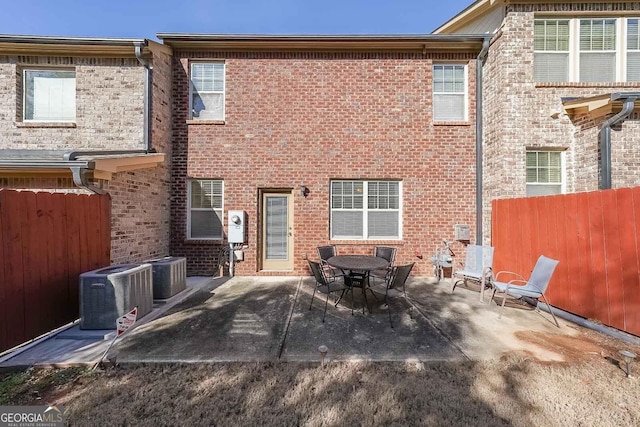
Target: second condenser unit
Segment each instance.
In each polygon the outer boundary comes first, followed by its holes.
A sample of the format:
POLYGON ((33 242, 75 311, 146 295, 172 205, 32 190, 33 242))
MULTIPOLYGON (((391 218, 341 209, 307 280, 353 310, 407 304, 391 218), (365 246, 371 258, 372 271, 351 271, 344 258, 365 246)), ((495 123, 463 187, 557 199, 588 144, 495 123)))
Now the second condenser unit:
POLYGON ((167 299, 178 293, 186 288, 186 258, 182 257, 164 257, 147 261, 145 262, 152 265, 153 273, 153 299, 167 299))

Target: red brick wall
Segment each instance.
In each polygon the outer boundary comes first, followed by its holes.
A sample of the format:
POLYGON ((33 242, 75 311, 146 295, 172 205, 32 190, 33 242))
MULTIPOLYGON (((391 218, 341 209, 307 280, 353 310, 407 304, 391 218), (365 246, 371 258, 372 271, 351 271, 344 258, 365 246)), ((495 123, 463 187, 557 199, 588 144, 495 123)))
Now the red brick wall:
POLYGON ((248 246, 244 261, 236 265, 236 275, 261 275, 258 257, 258 201, 260 188, 294 188, 295 274, 308 274, 305 255, 315 260, 317 245, 336 243, 340 253, 371 253, 376 243, 398 247, 397 262, 416 262, 416 274, 432 274, 429 258, 442 238, 452 239, 454 223, 471 224, 473 234, 475 215, 475 54, 359 53, 300 53, 174 52, 173 78, 172 255, 188 257, 189 274, 212 274, 221 242, 186 241, 186 187, 188 178, 224 179, 225 228, 227 209, 241 209, 248 213, 248 246), (403 237, 401 241, 331 241, 329 237, 329 184, 331 179, 397 179, 403 181, 403 237), (217 58, 226 61, 226 115, 224 124, 188 124, 188 64, 190 59, 217 58), (432 121, 432 61, 452 61, 469 63, 469 122, 441 125, 432 121), (310 189, 309 197, 302 197, 298 188, 302 182, 310 189))

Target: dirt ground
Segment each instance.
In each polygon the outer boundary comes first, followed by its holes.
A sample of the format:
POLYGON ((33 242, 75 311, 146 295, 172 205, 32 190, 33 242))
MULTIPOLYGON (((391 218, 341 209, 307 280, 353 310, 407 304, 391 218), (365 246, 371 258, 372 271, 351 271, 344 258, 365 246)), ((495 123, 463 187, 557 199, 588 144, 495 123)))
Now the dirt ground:
POLYGON ((500 360, 477 362, 445 362, 331 363, 321 368, 318 364, 283 363, 252 363, 136 366, 112 368, 95 372, 79 369, 28 371, 1 375, 0 384, 0 404, 59 404, 68 408, 68 420, 73 425, 279 425, 339 426, 344 425, 424 425, 603 426, 640 425, 640 366, 636 366, 638 378, 627 379, 619 362, 619 349, 628 349, 640 354, 640 349, 594 332, 585 330, 572 337, 534 332, 521 333, 519 338, 548 348, 565 356, 565 362, 540 361, 525 352, 506 353, 500 360))

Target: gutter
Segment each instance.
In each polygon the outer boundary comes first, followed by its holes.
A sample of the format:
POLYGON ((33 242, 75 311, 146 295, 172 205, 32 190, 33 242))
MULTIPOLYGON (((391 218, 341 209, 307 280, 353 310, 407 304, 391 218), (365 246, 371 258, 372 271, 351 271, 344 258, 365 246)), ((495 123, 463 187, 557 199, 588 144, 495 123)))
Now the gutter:
POLYGON ((487 57, 490 44, 490 38, 485 38, 482 45, 482 48, 478 55, 476 62, 476 156, 476 244, 482 245, 483 239, 483 119, 483 66, 487 57))
POLYGON ((147 152, 151 151, 150 122, 150 118, 151 88, 151 65, 148 59, 142 57, 143 48, 147 46, 146 40, 143 42, 134 42, 135 50, 135 55, 141 65, 145 68, 144 89, 144 99, 143 104, 144 114, 143 135, 144 145, 146 148, 147 152))
POLYGON ((24 35, 0 34, 0 42, 15 43, 58 44, 81 45, 95 45, 128 46, 132 43, 144 43, 146 39, 138 38, 109 38, 87 37, 71 37, 24 35))
POLYGON ((612 101, 624 99, 622 110, 618 113, 605 121, 601 129, 600 136, 600 146, 601 166, 600 170, 601 176, 599 189, 603 190, 612 188, 611 147, 611 127, 617 123, 621 123, 634 111, 635 105, 635 101, 640 97, 640 93, 634 93, 626 94, 616 93, 611 96, 612 101))

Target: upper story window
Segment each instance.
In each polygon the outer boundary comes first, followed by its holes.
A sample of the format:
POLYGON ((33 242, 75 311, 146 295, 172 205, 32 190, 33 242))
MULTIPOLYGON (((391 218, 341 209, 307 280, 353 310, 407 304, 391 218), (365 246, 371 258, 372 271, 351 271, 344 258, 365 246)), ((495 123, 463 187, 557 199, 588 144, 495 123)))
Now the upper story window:
POLYGON ((569 20, 536 20, 534 24, 535 73, 537 81, 547 82, 548 81, 569 81, 569 20))
POLYGON ((526 155, 526 195, 529 197, 534 196, 553 195, 563 193, 563 151, 535 150, 527 150, 526 155))
POLYGON ((197 62, 191 64, 191 89, 190 104, 191 118, 197 120, 224 120, 225 108, 225 62, 217 61, 219 62, 197 62))
POLYGON ((401 239, 401 181, 331 181, 331 239, 401 239))
POLYGON ((23 121, 61 122, 73 122, 76 118, 76 86, 75 71, 71 70, 37 69, 25 69, 23 77, 23 121))
POLYGON ((535 19, 534 24, 534 73, 536 82, 616 82, 637 81, 640 73, 640 50, 638 44, 638 18, 598 18, 590 19, 576 18, 574 19, 535 19))
POLYGON ((627 81, 640 81, 640 31, 639 27, 640 19, 627 19, 627 81))
POLYGON ((188 204, 187 235, 188 239, 217 240, 223 238, 223 224, 222 220, 223 210, 223 180, 198 179, 188 180, 188 204))
POLYGON ((581 19, 579 24, 580 26, 579 35, 580 67, 579 71, 580 81, 585 82, 599 82, 616 81, 616 19, 581 19))
POLYGON ((433 120, 446 122, 451 121, 467 121, 467 97, 466 66, 462 64, 442 64, 433 66, 433 120))

